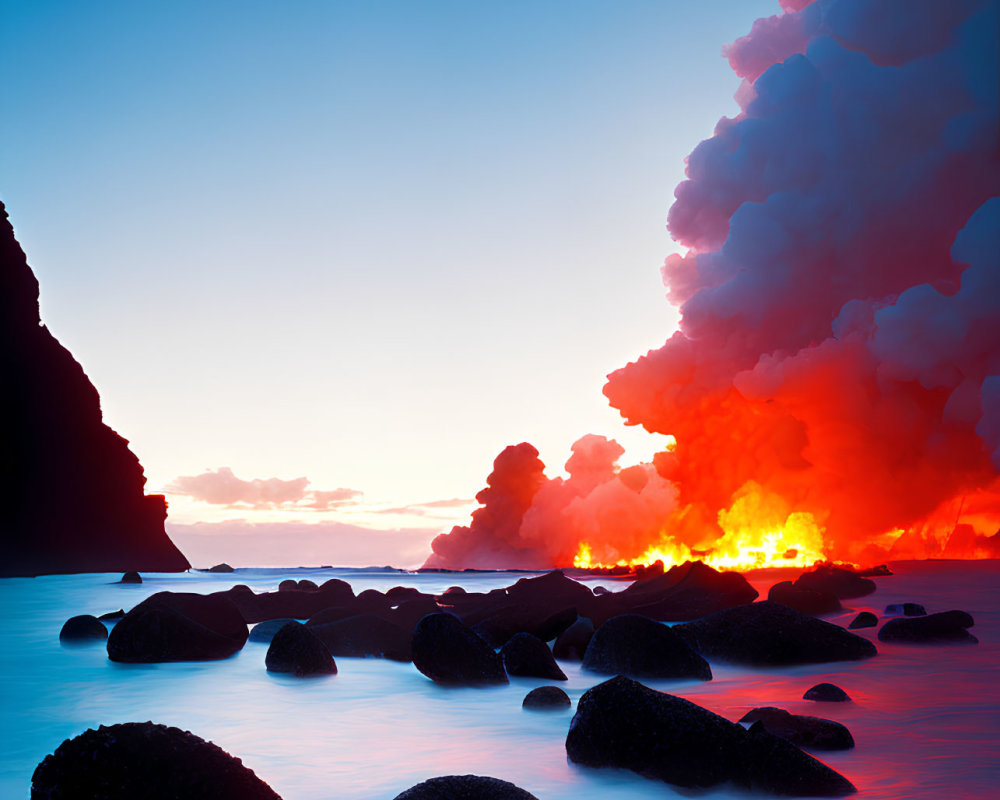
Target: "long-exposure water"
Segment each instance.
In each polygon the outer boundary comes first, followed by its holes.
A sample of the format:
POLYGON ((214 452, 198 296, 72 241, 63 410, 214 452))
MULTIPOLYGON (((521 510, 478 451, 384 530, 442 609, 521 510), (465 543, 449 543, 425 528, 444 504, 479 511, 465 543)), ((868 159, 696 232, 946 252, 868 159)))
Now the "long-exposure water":
MULTIPOLYGON (((402 585, 437 594, 455 583, 471 591, 511 585, 520 576, 507 573, 417 574, 354 570, 245 570, 231 574, 191 573, 145 575, 142 585, 119 584, 120 575, 94 574, 0 580, 4 638, 0 658, 0 798, 27 798, 33 768, 65 739, 101 724, 150 720, 187 729, 237 756, 286 800, 389 800, 405 788, 435 775, 474 773, 511 780, 544 800, 644 800, 691 795, 623 771, 582 768, 567 762, 564 741, 573 711, 541 713, 521 710, 522 696, 546 681, 514 678, 509 686, 485 689, 445 689, 434 684, 410 665, 385 660, 338 658, 338 675, 304 680, 271 674, 264 669, 266 646, 250 642, 234 657, 216 662, 128 665, 109 662, 104 645, 62 646, 57 634, 69 616, 127 608, 160 590, 210 592, 243 582, 257 591, 272 590, 286 577, 348 580, 356 592, 402 585)), ((869 661, 762 670, 713 664, 712 682, 647 681, 649 686, 688 698, 734 721, 754 706, 769 705, 841 721, 854 733, 854 750, 817 755, 851 780, 865 800, 957 800, 1000 796, 1000 693, 997 688, 1000 641, 1000 561, 942 562, 892 563, 893 576, 878 578, 878 592, 844 604, 850 609, 826 619, 845 625, 861 609, 881 615, 887 603, 921 602, 929 613, 958 608, 973 614, 978 646, 911 646, 877 642, 874 628, 858 632, 876 642, 880 654, 869 661), (800 699, 805 690, 821 680, 836 683, 849 693, 852 703, 814 703, 800 699)), ((584 691, 604 679, 564 662, 565 688, 575 703, 584 691)), ((750 579, 763 595, 778 577, 758 574, 750 579)), ((724 787, 698 796, 721 799, 747 796, 724 787)), ((606 580, 588 579, 590 585, 624 588, 606 580)))

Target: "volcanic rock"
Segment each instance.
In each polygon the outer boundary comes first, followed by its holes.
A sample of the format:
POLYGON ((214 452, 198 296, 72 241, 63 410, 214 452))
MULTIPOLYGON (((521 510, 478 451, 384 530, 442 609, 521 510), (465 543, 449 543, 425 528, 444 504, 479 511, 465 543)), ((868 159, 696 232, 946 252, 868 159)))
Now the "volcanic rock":
POLYGON ((130 610, 115 626, 110 633, 107 646, 109 657, 112 661, 142 663, 220 659, 229 657, 242 648, 248 636, 246 624, 233 603, 223 595, 216 594, 205 596, 192 593, 159 592, 151 596, 130 610))
POLYGON ((487 643, 455 617, 441 612, 427 615, 418 622, 413 632, 412 645, 413 662, 419 671, 437 683, 445 685, 473 685, 506 684, 508 680, 499 655, 491 649, 487 643))
POLYGON ((833 593, 796 587, 791 581, 781 581, 770 588, 768 595, 768 600, 781 603, 794 609, 814 616, 842 611, 841 603, 833 593))
POLYGON ((919 643, 945 643, 976 644, 979 640, 965 629, 974 626, 974 619, 965 611, 954 610, 925 616, 895 618, 886 622, 878 632, 878 640, 888 642, 919 643))
POLYGON ((136 571, 126 571, 122 576, 119 583, 132 584, 140 584, 143 582, 140 574, 136 571))
POLYGON ((472 625, 473 630, 493 647, 501 647, 514 635, 520 633, 528 633, 544 641, 552 640, 572 624, 578 617, 576 607, 566 608, 551 614, 549 606, 536 606, 524 604, 513 604, 504 606, 472 625))
POLYGON ((588 766, 626 768, 648 777, 686 788, 707 788, 729 781, 753 790, 808 796, 843 796, 856 790, 846 779, 786 741, 762 731, 763 735, 751 732, 683 698, 655 691, 621 675, 589 689, 580 699, 566 739, 566 752, 571 761, 588 766))
POLYGON ((290 622, 297 621, 289 618, 277 618, 279 619, 266 620, 256 624, 249 630, 248 642, 263 643, 268 644, 272 641, 275 634, 286 624, 290 622))
POLYGON ((358 613, 383 614, 387 613, 390 609, 392 605, 391 601, 382 593, 374 589, 366 589, 357 595, 354 605, 358 613))
POLYGON ((815 618, 778 603, 763 601, 721 611, 699 620, 676 626, 672 629, 685 638, 695 651, 707 658, 752 666, 774 666, 859 660, 876 656, 877 650, 871 642, 838 626, 815 618))
POLYGON ((323 642, 330 654, 336 657, 366 657, 385 658, 408 663, 411 659, 412 632, 372 614, 362 614, 327 623, 307 626, 323 642))
POLYGON ((822 565, 811 571, 805 572, 797 578, 794 584, 797 588, 830 593, 840 600, 865 596, 875 591, 876 585, 874 581, 863 577, 850 570, 829 565, 822 565))
POLYGON ((552 653, 544 642, 528 633, 518 633, 509 639, 500 652, 504 668, 509 676, 545 678, 552 680, 568 680, 566 676, 556 663, 552 653))
POLYGON ((309 629, 300 623, 293 621, 285 624, 273 637, 265 658, 266 669, 271 672, 290 673, 300 677, 338 673, 335 661, 321 640, 309 629))
POLYGON ((750 711, 739 720, 748 723, 760 722, 769 733, 789 741, 797 746, 817 750, 841 750, 854 748, 854 740, 848 729, 838 722, 810 716, 792 714, 785 710, 773 707, 760 707, 750 711))
POLYGON ((554 570, 540 576, 520 579, 507 589, 507 595, 513 603, 547 609, 546 616, 569 607, 575 607, 579 609, 587 609, 594 599, 592 591, 586 586, 568 577, 560 570, 554 570))
POLYGON ((294 582, 283 590, 256 594, 244 586, 236 586, 225 592, 217 593, 226 595, 236 604, 247 623, 254 623, 276 618, 308 619, 323 609, 335 606, 348 606, 350 610, 349 616, 362 612, 354 604, 355 599, 349 585, 339 580, 326 581, 321 587, 310 589, 302 589, 300 582, 294 582))
POLYGON ((571 707, 571 700, 564 690, 555 686, 543 686, 532 690, 525 697, 522 703, 523 708, 535 710, 558 710, 571 707))
POLYGON ((82 572, 181 571, 191 566, 165 533, 166 504, 163 495, 144 495, 145 476, 127 441, 103 423, 99 394, 75 359, 40 321, 38 284, 16 239, 4 206, 0 202, 0 372, 4 428, 0 474, 0 500, 3 553, 0 562, 0 577, 82 572))
POLYGON ((208 572, 215 573, 233 573, 235 568, 224 562, 219 564, 215 565, 207 570, 208 572))
POLYGON ((899 603, 897 604, 891 604, 887 605, 884 612, 886 616, 905 616, 909 617, 918 616, 923 616, 927 613, 925 609, 922 605, 915 603, 899 603))
POLYGON ((471 775, 462 776, 446 776, 429 779, 408 789, 396 796, 395 800, 538 800, 535 796, 513 784, 496 778, 471 775))
POLYGON ((688 642, 668 626, 639 615, 631 614, 611 618, 596 630, 585 652, 582 665, 584 669, 603 674, 621 674, 643 678, 654 678, 711 680, 712 674, 709 664, 689 646, 688 642))
POLYGON ((124 609, 120 609, 115 611, 105 613, 98 616, 98 619, 104 621, 117 620, 123 618, 125 614, 124 609))
POLYGON ((849 630, 874 627, 878 624, 878 617, 872 612, 863 611, 858 613, 848 626, 849 630))
POLYGON ((556 638, 553 647, 553 655, 557 660, 581 661, 595 629, 592 621, 585 617, 580 617, 568 628, 556 638))
POLYGON ((825 682, 814 685, 803 694, 803 699, 819 702, 850 702, 851 698, 843 689, 833 684, 825 682))
POLYGON ((79 615, 66 620, 60 632, 59 637, 61 641, 105 641, 108 637, 107 629, 100 620, 92 615, 79 615))
POLYGON ((386 617, 389 621, 407 631, 408 635, 412 632, 417 622, 427 614, 441 612, 440 608, 432 596, 428 595, 421 595, 404 601, 389 610, 386 617))
POLYGON ((214 744, 187 731, 150 722, 130 722, 91 729, 63 743, 37 766, 32 777, 31 800, 166 800, 212 798, 216 800, 280 800, 279 796, 239 761, 214 744))

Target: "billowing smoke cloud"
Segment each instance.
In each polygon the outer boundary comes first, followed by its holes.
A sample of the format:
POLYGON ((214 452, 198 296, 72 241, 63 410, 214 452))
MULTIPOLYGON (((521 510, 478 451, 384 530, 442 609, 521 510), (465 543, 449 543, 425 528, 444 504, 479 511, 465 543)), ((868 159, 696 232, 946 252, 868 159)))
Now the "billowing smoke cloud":
POLYGON ((1000 201, 988 199, 999 193, 997 3, 980 1, 821 0, 790 14, 756 23, 750 34, 725 50, 735 71, 754 83, 740 93, 743 114, 719 123, 715 136, 696 147, 668 218, 672 236, 691 251, 668 259, 662 271, 670 298, 683 305, 680 330, 661 348, 609 376, 605 393, 628 421, 677 437, 677 448, 662 472, 678 486, 680 504, 700 508, 703 519, 714 519, 750 481, 783 498, 794 510, 811 513, 823 525, 829 556, 846 559, 872 553, 876 536, 897 529, 953 529, 964 497, 988 495, 997 511, 998 382, 1000 373, 1000 201))
POLYGON ((209 470, 197 476, 178 476, 167 488, 168 493, 184 495, 201 502, 232 507, 250 507, 260 509, 283 507, 304 503, 306 507, 318 510, 327 510, 352 501, 363 494, 357 490, 342 488, 331 490, 308 490, 309 480, 304 477, 287 480, 275 478, 246 480, 238 478, 229 467, 222 467, 217 470, 209 470))
POLYGON ((500 454, 471 525, 436 539, 429 564, 447 566, 566 566, 584 541, 605 564, 639 557, 650 545, 678 543, 697 551, 733 550, 754 524, 790 530, 828 558, 863 561, 888 557, 996 555, 1000 500, 1000 168, 998 109, 1000 3, 989 0, 782 0, 786 13, 759 22, 723 52, 744 83, 737 95, 742 111, 693 150, 667 222, 672 236, 689 251, 667 258, 662 271, 669 299, 681 307, 681 324, 665 345, 610 375, 604 393, 627 421, 676 438, 676 447, 648 464, 617 471, 621 447, 599 437, 584 437, 574 447, 567 480, 546 480, 534 449, 524 444, 500 454))

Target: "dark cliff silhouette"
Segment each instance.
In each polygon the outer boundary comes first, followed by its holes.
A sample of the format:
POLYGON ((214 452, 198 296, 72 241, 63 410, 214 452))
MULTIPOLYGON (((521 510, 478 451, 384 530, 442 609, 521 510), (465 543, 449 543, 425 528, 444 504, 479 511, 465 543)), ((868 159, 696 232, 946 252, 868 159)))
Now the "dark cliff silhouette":
POLYGON ((144 495, 145 478, 141 466, 124 439, 103 423, 98 393, 74 358, 41 323, 38 300, 39 287, 0 202, 0 549, 0 576, 23 576, 56 573, 122 571, 126 570, 181 571, 191 566, 165 533, 166 503, 162 495, 144 495))

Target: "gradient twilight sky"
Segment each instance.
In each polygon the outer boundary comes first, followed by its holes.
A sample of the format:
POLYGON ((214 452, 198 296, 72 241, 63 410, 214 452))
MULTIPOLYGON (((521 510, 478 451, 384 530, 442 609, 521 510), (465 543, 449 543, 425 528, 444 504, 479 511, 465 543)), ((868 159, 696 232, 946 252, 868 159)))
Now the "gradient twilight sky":
POLYGON ((0 0, 0 68, 5 76, 0 124, 0 194, 41 286, 43 320, 83 366, 101 394, 106 421, 131 442, 147 473, 149 491, 169 491, 171 533, 194 562, 225 557, 232 563, 420 563, 432 535, 467 519, 473 498, 504 445, 528 440, 538 448, 551 476, 560 474, 572 441, 589 432, 616 438, 628 449, 623 464, 649 459, 664 440, 623 427, 601 392, 606 374, 663 342, 676 324, 657 270, 673 247, 665 230, 666 213, 689 153, 723 115, 734 115, 739 81, 719 52, 760 17, 779 13, 778 0, 449 2, 72 2, 0 0), (307 478, 309 483, 234 484, 242 502, 201 502, 179 492, 180 479, 225 468, 242 481, 307 478))

